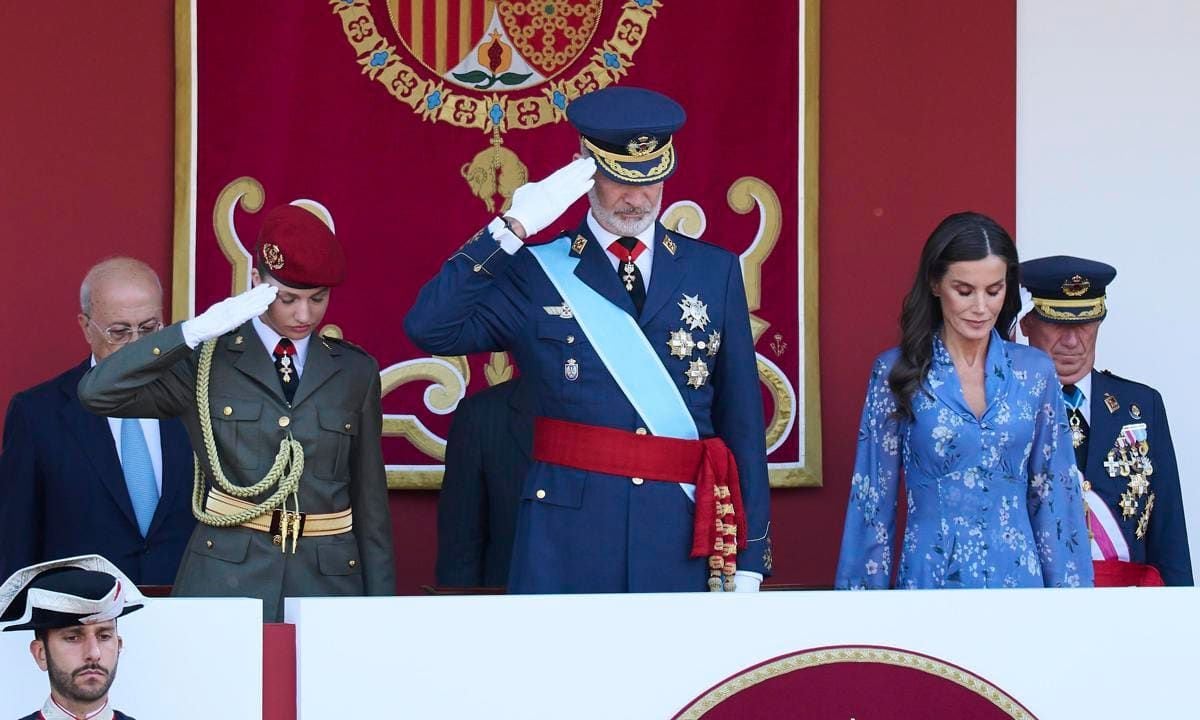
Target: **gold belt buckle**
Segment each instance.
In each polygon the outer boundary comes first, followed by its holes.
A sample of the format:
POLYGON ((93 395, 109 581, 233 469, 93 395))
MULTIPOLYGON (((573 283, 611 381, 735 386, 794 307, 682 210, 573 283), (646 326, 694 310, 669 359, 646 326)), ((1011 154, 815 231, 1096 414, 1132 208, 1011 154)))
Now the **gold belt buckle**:
POLYGON ((307 513, 282 509, 273 510, 270 533, 281 538, 281 552, 287 553, 288 540, 291 539, 291 552, 295 555, 299 537, 302 535, 307 513))

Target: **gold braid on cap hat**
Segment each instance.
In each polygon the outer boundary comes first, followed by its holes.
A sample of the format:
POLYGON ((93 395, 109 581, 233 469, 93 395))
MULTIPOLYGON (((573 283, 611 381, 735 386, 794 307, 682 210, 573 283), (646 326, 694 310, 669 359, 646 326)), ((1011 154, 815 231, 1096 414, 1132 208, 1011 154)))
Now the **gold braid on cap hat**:
POLYGON ((1033 303, 1038 313, 1050 319, 1065 320, 1088 320, 1102 316, 1105 312, 1105 295, 1100 297, 1081 300, 1053 299, 1033 298, 1033 303), (1083 308, 1084 310, 1077 314, 1062 311, 1056 308, 1083 308))
POLYGON ((668 140, 665 144, 656 150, 641 156, 624 155, 600 148, 586 137, 582 137, 583 143, 593 155, 599 165, 612 174, 633 183, 656 181, 657 177, 670 171, 675 166, 675 158, 672 141, 668 140), (659 164, 644 172, 624 167, 621 162, 646 162, 659 158, 659 164))

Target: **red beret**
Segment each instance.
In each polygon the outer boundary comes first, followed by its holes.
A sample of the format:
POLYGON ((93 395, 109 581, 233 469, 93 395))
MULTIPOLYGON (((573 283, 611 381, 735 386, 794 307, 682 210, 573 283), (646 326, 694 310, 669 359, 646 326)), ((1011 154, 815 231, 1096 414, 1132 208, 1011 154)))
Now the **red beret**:
POLYGON ((345 258, 341 245, 327 225, 313 213, 303 208, 292 205, 282 205, 269 210, 263 222, 255 250, 255 260, 282 284, 297 288, 333 287, 341 284, 345 275, 345 258))

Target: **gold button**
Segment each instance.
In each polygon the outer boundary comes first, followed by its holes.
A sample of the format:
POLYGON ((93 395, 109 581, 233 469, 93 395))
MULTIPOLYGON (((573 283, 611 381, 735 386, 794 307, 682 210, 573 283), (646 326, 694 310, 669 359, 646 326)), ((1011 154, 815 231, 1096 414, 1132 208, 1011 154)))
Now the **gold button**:
POLYGON ((644 479, 639 477, 635 477, 631 479, 633 484, 637 486, 639 486, 643 484, 644 483, 644 479))
POLYGON ((279 427, 283 428, 287 428, 290 424, 290 418, 286 416, 279 417, 278 423, 279 427))
POLYGON ((229 406, 225 406, 222 411, 223 415, 228 416, 232 415, 233 411, 233 409, 229 406))
POLYGON ((152 350, 152 354, 156 356, 160 355, 162 353, 161 352, 160 348, 156 347, 155 346, 152 350))
POLYGON ((648 431, 645 427, 638 427, 635 431, 637 435, 646 435, 648 431))
POLYGON ((538 499, 543 499, 545 498, 547 494, 545 490, 543 489, 538 489, 535 494, 538 499))
POLYGON ((273 535, 272 540, 273 544, 277 545, 281 545, 282 541, 282 539, 280 535, 273 535))
POLYGON ((352 429, 352 425, 349 423, 348 423, 344 425, 344 428, 346 431, 350 431, 352 429))
POLYGON ((206 547, 210 549, 213 548, 214 544, 212 540, 206 540, 205 543, 206 547))
POLYGON ((239 345, 243 344, 244 340, 242 336, 240 335, 239 335, 235 337, 234 343, 235 345, 239 345))
POLYGON ((566 338, 566 342, 569 344, 573 344, 576 338, 572 335, 568 335, 566 338))
POLYGON ((357 566, 357 561, 353 559, 352 559, 348 561, 348 566, 352 568, 357 566))

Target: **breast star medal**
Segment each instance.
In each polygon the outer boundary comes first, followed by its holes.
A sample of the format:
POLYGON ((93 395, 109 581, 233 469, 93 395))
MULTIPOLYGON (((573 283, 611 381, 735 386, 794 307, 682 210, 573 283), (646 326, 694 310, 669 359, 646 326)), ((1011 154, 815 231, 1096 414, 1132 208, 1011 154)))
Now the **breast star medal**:
POLYGON ((707 312, 707 305, 700 300, 698 295, 690 296, 684 294, 682 300, 678 305, 682 311, 681 321, 687 324, 689 330, 705 330, 709 320, 707 312))
POLYGON ((282 381, 285 383, 290 383, 293 370, 291 357, 287 355, 283 355, 280 360, 280 372, 282 376, 282 381))
POLYGON ((670 337, 667 343, 670 349, 670 354, 675 357, 682 359, 690 356, 697 344, 693 340, 690 332, 683 329, 670 332, 670 337))
POLYGON ((687 378, 687 384, 694 389, 699 389, 705 384, 709 376, 709 371, 707 365, 703 359, 691 361, 689 367, 685 374, 687 378))
POLYGON ((721 345, 721 335, 720 331, 714 331, 709 335, 707 353, 708 356, 715 356, 719 350, 721 345))

